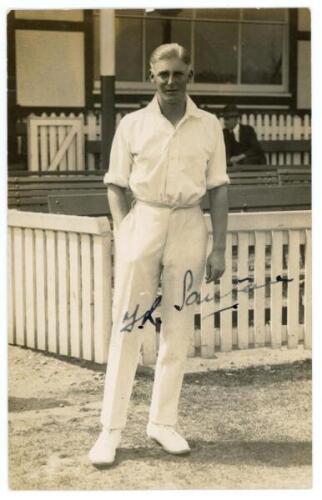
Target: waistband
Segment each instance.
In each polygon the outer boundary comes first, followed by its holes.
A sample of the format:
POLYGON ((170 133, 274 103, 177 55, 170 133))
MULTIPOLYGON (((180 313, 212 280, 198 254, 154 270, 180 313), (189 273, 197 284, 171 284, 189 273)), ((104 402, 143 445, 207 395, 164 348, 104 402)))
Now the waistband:
POLYGON ((131 207, 133 207, 137 203, 143 204, 154 207, 166 208, 174 210, 177 209, 185 209, 192 208, 200 206, 201 200, 199 200, 193 204, 180 205, 176 206, 168 205, 161 202, 153 201, 148 201, 135 198, 131 203, 131 207))

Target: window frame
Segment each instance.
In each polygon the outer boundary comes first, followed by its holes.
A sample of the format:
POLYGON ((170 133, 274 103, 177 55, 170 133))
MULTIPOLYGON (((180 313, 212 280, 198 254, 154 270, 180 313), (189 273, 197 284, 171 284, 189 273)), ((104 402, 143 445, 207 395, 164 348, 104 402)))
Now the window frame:
MULTIPOLYGON (((239 19, 216 18, 199 18, 196 14, 199 9, 193 9, 192 16, 184 16, 176 17, 157 15, 149 17, 154 20, 172 19, 178 21, 189 21, 191 32, 191 52, 192 68, 194 65, 194 54, 195 50, 194 29, 194 22, 230 23, 238 25, 238 65, 237 69, 238 81, 241 77, 241 62, 242 24, 265 24, 281 25, 284 27, 283 34, 283 43, 282 52, 283 56, 282 73, 282 84, 278 85, 260 84, 248 84, 238 83, 234 84, 214 83, 201 83, 192 81, 187 88, 190 94, 209 95, 240 95, 252 94, 258 96, 290 96, 289 85, 290 18, 289 9, 284 8, 285 16, 283 21, 269 21, 244 19, 243 13, 245 9, 239 9, 239 19)), ((142 25, 142 51, 143 55, 142 62, 142 81, 125 81, 115 80, 115 89, 117 93, 122 94, 129 92, 133 94, 153 94, 155 90, 153 84, 145 80, 146 20, 149 18, 145 10, 141 15, 135 13, 132 15, 128 13, 124 14, 117 13, 114 17, 123 18, 138 18, 143 20, 142 25)), ((100 87, 100 82, 95 80, 94 84, 94 88, 97 92, 100 87)))

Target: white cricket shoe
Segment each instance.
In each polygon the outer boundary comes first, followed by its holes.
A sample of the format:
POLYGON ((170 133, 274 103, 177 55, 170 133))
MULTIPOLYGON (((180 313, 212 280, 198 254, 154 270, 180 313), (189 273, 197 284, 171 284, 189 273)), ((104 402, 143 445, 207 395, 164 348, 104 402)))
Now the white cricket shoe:
POLYGON ((97 440, 94 445, 91 449, 88 454, 89 459, 93 465, 105 465, 112 464, 115 459, 116 450, 120 443, 121 439, 121 429, 113 429, 111 430, 103 428, 103 429, 99 435, 97 440))
POLYGON ((166 452, 177 455, 189 453, 191 450, 186 440, 179 434, 175 430, 173 426, 159 425, 151 423, 148 423, 147 428, 147 435, 152 439, 162 446, 162 447, 166 452))

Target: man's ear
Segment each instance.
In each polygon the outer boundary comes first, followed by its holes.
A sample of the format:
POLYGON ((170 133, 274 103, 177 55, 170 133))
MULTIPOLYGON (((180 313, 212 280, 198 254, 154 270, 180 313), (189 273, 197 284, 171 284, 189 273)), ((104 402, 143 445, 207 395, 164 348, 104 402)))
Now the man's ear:
POLYGON ((192 79, 194 74, 193 69, 190 69, 188 75, 188 81, 190 82, 192 79))
POLYGON ((154 83, 155 79, 154 73, 153 72, 150 66, 149 71, 149 78, 152 83, 154 83))

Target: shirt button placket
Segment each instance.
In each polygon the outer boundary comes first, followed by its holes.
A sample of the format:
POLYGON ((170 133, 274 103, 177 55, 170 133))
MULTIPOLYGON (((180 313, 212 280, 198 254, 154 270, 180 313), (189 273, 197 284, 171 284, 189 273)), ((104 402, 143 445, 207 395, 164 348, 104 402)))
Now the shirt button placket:
POLYGON ((175 183, 173 182, 175 179, 176 166, 178 158, 177 137, 176 130, 174 130, 169 146, 170 146, 169 155, 168 169, 167 174, 167 195, 171 197, 173 197, 174 193, 174 189, 175 183))

